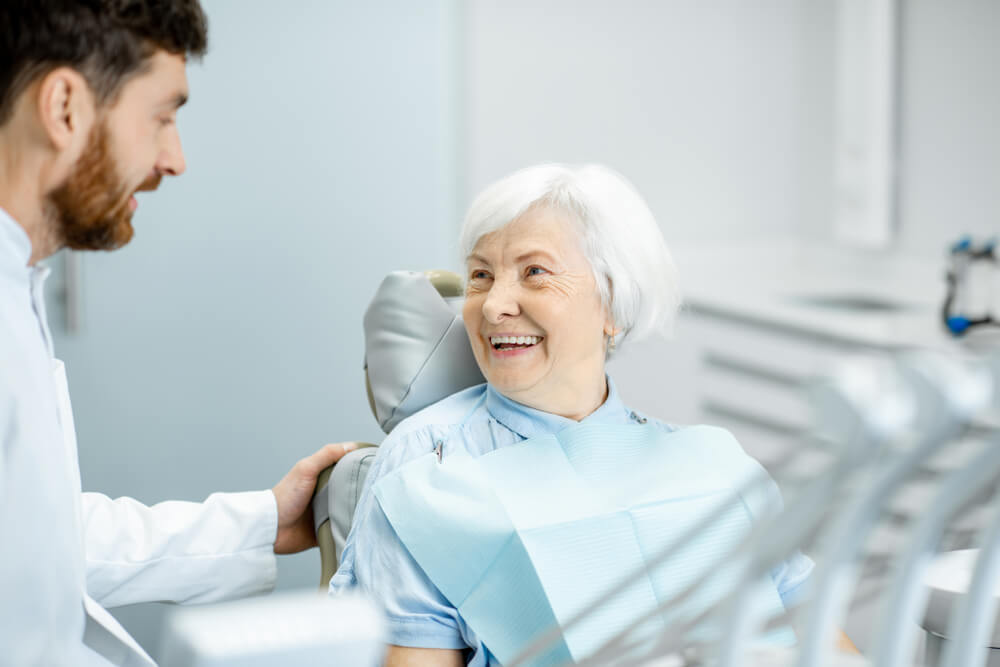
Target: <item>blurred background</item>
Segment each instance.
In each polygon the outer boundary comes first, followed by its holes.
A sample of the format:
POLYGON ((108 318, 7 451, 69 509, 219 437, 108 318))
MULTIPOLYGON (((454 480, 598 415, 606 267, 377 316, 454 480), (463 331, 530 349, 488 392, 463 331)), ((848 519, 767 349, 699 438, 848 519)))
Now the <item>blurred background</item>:
MULTIPOLYGON (((646 197, 679 263, 687 304, 673 337, 625 346, 611 370, 628 402, 668 421, 722 423, 763 461, 808 425, 801 381, 841 355, 949 341, 939 321, 947 247, 963 233, 984 237, 996 232, 1000 202, 1000 92, 994 71, 1000 59, 1000 5, 989 0, 874 2, 890 19, 844 1, 464 0, 302 0, 281 4, 244 0, 202 0, 210 20, 210 50, 203 62, 189 65, 191 100, 179 116, 189 172, 140 199, 135 240, 120 253, 55 258, 50 303, 58 356, 68 364, 85 489, 153 502, 272 486, 296 460, 333 440, 382 440, 363 389, 361 316, 382 277, 392 269, 461 268, 456 239, 465 208, 480 189, 517 168, 543 161, 606 163, 628 177, 646 197), (78 308, 76 321, 65 318, 66 295, 78 308)), ((162 604, 114 610, 127 628, 157 657, 162 604)), ((315 586, 320 572, 317 551, 279 559, 279 589, 315 586)))

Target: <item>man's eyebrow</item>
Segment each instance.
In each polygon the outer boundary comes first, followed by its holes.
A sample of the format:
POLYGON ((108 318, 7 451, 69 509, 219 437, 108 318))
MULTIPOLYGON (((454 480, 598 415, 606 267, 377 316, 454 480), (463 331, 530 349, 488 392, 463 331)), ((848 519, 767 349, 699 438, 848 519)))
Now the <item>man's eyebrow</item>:
POLYGON ((166 100, 161 105, 162 107, 174 110, 178 109, 187 103, 188 99, 188 94, 185 92, 179 92, 166 100))

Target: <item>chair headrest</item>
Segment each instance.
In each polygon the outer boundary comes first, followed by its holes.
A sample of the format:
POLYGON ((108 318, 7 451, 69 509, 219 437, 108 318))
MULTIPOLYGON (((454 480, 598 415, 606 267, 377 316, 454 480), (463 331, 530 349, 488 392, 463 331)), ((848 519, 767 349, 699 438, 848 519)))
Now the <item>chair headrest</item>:
POLYGON ((382 430, 387 433, 408 416, 458 391, 485 381, 475 361, 460 313, 463 301, 460 279, 451 272, 431 272, 395 271, 383 280, 364 316, 365 362, 371 408, 382 430))

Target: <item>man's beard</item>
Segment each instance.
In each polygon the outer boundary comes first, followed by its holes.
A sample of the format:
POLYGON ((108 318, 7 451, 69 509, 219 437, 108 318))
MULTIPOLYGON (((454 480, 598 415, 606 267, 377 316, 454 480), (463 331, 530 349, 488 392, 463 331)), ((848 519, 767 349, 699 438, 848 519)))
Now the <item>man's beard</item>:
MULTIPOLYGON (((101 120, 92 129, 85 148, 70 175, 65 182, 50 192, 47 197, 47 213, 64 246, 77 250, 110 250, 119 248, 130 241, 134 232, 131 222, 133 212, 129 204, 132 193, 127 186, 119 181, 115 162, 111 154, 110 135, 106 120, 101 120)), ((156 189, 160 179, 158 175, 146 180, 139 189, 156 189)))

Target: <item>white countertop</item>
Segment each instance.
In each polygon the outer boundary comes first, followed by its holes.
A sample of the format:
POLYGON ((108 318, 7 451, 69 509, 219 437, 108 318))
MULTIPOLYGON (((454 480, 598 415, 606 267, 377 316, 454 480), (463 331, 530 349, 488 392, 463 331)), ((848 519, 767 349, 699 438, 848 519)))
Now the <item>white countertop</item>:
POLYGON ((945 255, 934 258, 907 257, 888 252, 855 250, 828 245, 784 240, 751 244, 673 247, 686 304, 697 311, 716 313, 836 340, 883 348, 922 346, 953 346, 957 344, 941 323, 941 308, 945 292, 945 255), (857 302, 870 307, 843 307, 834 304, 845 301, 857 302))

